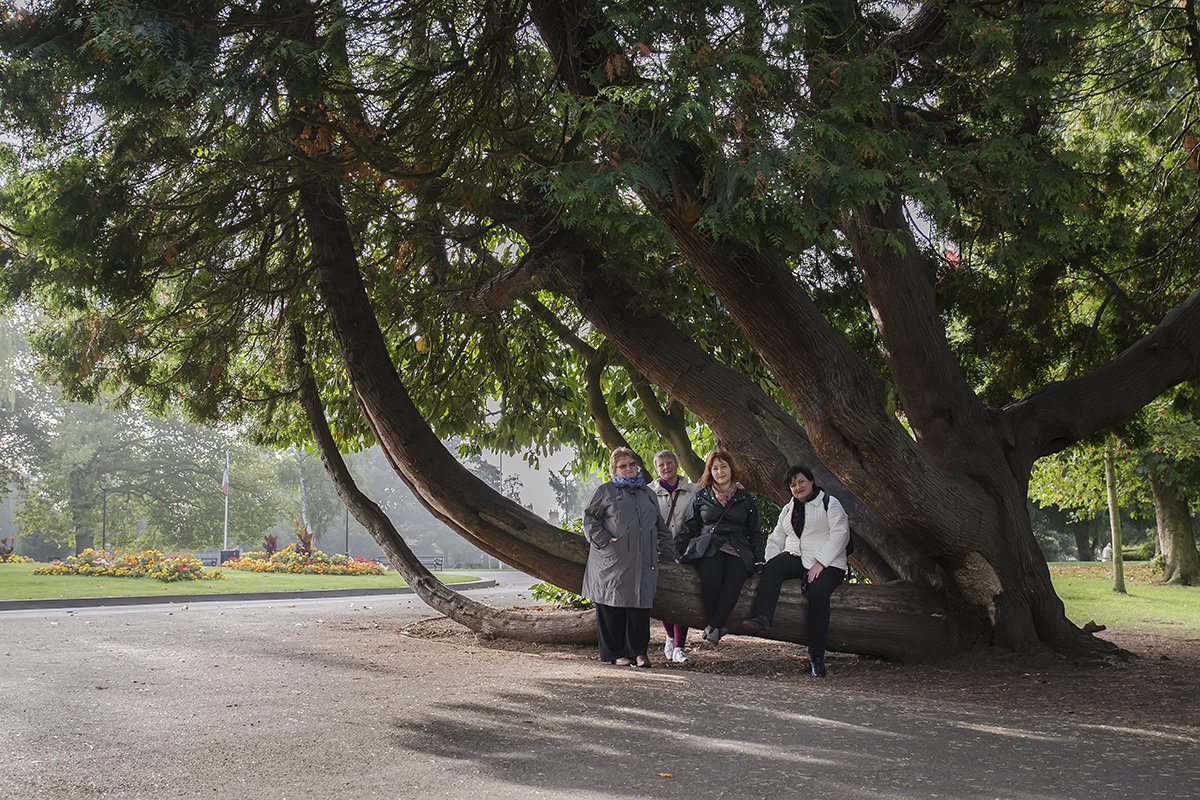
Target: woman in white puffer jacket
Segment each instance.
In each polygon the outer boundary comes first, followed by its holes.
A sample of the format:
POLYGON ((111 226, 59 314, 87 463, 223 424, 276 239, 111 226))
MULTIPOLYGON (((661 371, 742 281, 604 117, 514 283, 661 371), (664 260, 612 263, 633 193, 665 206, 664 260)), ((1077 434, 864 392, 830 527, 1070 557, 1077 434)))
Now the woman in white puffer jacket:
POLYGON ((828 636, 831 594, 843 581, 848 568, 846 550, 850 537, 848 518, 840 502, 815 485, 812 471, 804 466, 792 466, 784 478, 794 498, 781 511, 775 529, 767 540, 764 564, 754 606, 755 615, 743 622, 744 627, 767 633, 773 629, 772 622, 783 580, 801 578, 808 601, 807 634, 811 670, 814 677, 826 677, 824 658, 828 636))

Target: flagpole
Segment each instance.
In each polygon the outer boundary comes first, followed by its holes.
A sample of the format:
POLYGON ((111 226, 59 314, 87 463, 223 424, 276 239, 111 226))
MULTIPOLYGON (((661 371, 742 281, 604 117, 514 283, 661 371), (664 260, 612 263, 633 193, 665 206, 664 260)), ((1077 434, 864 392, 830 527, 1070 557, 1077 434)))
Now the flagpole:
POLYGON ((227 453, 222 488, 224 496, 224 519, 223 550, 228 550, 228 504, 229 458, 228 451, 227 453))

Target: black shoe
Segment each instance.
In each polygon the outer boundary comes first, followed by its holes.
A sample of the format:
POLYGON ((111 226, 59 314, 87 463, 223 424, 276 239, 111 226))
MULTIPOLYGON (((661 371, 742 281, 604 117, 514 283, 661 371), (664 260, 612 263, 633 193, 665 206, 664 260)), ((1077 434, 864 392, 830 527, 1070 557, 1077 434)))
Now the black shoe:
POLYGON ((648 658, 644 655, 640 655, 636 657, 636 667, 641 668, 651 668, 651 663, 648 658))
POLYGON ((824 656, 810 656, 811 672, 814 678, 825 678, 827 674, 824 658, 824 656))
POLYGON ((742 621, 742 625, 755 631, 760 632, 769 632, 773 631, 773 627, 770 622, 764 615, 758 615, 742 621))

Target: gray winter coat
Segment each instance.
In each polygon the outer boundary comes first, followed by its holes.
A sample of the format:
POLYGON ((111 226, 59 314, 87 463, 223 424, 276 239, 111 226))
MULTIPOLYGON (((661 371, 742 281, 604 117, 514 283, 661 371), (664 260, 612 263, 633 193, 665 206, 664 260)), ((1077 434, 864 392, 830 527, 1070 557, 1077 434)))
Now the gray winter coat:
POLYGON ((617 485, 609 481, 598 488, 585 509, 583 519, 584 532, 590 546, 582 587, 583 596, 596 603, 609 606, 629 608, 651 608, 657 586, 659 553, 673 560, 675 556, 671 534, 661 517, 656 496, 647 486, 627 487, 617 485))

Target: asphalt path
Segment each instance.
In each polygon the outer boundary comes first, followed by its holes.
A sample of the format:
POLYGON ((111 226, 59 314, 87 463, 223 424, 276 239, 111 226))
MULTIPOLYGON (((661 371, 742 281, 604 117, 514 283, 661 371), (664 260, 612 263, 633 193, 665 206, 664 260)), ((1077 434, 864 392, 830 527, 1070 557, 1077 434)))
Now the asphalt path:
MULTIPOLYGON (((230 601, 0 611, 0 734, 7 754, 0 766, 0 799, 233 798, 320 800, 327 798, 787 798, 1172 798, 1200 798, 1200 735, 1084 723, 1040 713, 1003 714, 961 703, 922 703, 909 698, 839 689, 835 678, 784 686, 770 680, 660 668, 645 670, 403 636, 400 627, 435 615, 412 594, 353 598, 230 601)), ((501 574, 496 586, 472 591, 471 596, 498 607, 528 601, 529 576, 501 574)))

